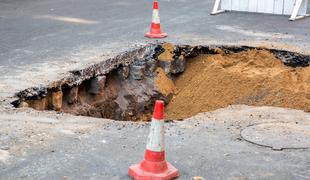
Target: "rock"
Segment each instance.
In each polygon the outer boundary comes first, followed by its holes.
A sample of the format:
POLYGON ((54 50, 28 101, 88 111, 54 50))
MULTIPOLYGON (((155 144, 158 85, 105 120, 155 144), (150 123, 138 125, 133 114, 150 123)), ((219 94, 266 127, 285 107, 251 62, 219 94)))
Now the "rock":
POLYGON ((99 94, 100 91, 104 90, 106 81, 106 76, 102 75, 104 76, 99 76, 92 79, 90 83, 90 87, 88 91, 89 91, 90 94, 95 95, 99 94))
POLYGON ((200 176, 194 176, 196 177, 192 177, 191 180, 204 180, 204 178, 200 176))
POLYGON ((165 52, 160 55, 159 55, 158 59, 159 61, 159 65, 165 70, 166 74, 177 74, 183 72, 185 69, 186 62, 185 58, 183 54, 175 55, 174 52, 174 46, 170 47, 167 47, 163 46, 164 49, 165 47, 165 52))
POLYGON ((164 50, 164 52, 159 55, 158 58, 160 66, 163 68, 166 73, 166 74, 170 74, 171 72, 172 61, 174 61, 174 45, 170 43, 166 43, 162 45, 162 47, 164 50))
POLYGON ((158 60, 163 61, 171 61, 173 60, 174 52, 174 45, 170 43, 164 43, 162 46, 162 47, 165 51, 158 56, 158 60))
POLYGON ((100 89, 104 89, 105 88, 106 80, 106 76, 102 75, 104 76, 99 76, 97 77, 100 87, 100 89))
POLYGON ((153 75, 154 72, 158 66, 158 64, 156 60, 154 59, 150 59, 152 60, 148 60, 146 63, 146 66, 144 74, 149 77, 153 75))
POLYGON ((74 88, 73 86, 70 90, 68 97, 68 103, 71 104, 75 104, 78 100, 78 91, 79 89, 76 85, 74 88))
POLYGON ((98 78, 93 78, 90 82, 90 88, 88 90, 90 94, 95 95, 99 93, 100 87, 98 78))
POLYGON ((123 66, 123 67, 118 69, 118 73, 120 76, 121 77, 124 79, 127 79, 129 75, 130 70, 129 66, 123 66))
POLYGON ((159 61, 159 66, 163 69, 164 69, 165 74, 170 75, 171 73, 171 61, 159 61))
POLYGON ((61 110, 62 106, 63 93, 62 91, 58 91, 56 92, 52 92, 52 104, 51 102, 53 110, 57 111, 61 110))
POLYGON ((184 72, 186 64, 186 60, 183 55, 182 55, 177 58, 170 61, 160 61, 160 66, 164 69, 166 74, 177 74, 183 72, 184 72))
POLYGON ((130 77, 134 79, 135 80, 142 80, 144 76, 145 66, 143 65, 131 65, 130 70, 130 77))
POLYGON ((29 106, 37 110, 46 110, 48 107, 48 100, 47 98, 43 98, 38 100, 33 100, 28 102, 29 106))
POLYGON ((186 61, 184 55, 177 55, 177 57, 174 53, 174 45, 170 43, 166 43, 162 46, 165 50, 163 53, 158 56, 158 60, 160 61, 161 67, 165 70, 166 74, 171 74, 169 73, 175 74, 183 72, 185 69, 186 61))
POLYGON ((18 106, 18 108, 25 108, 29 107, 29 104, 26 102, 21 102, 18 106))
POLYGON ((183 55, 180 56, 175 60, 171 62, 171 73, 173 74, 177 74, 183 72, 184 72, 186 64, 186 61, 183 55))

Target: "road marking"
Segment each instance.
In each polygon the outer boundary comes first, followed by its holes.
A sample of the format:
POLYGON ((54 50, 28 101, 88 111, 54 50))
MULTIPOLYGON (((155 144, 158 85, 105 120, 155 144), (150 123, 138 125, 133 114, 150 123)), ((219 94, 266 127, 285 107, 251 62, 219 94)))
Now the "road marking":
POLYGON ((36 16, 33 16, 33 19, 45 19, 59 21, 70 23, 79 24, 99 24, 99 22, 97 21, 90 20, 79 18, 64 16, 48 15, 40 15, 36 16))

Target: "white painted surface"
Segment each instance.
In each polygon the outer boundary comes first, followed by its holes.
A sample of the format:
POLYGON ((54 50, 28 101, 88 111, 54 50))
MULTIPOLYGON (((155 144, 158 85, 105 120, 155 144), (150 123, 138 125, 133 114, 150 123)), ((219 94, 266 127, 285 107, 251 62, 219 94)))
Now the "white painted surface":
POLYGON ((147 147, 146 148, 151 151, 156 152, 163 152, 165 149, 164 132, 164 121, 162 120, 157 120, 153 119, 151 123, 151 127, 150 132, 148 139, 147 147))
POLYGON ((247 11, 252 12, 257 12, 257 8, 258 2, 260 0, 249 0, 249 10, 247 11))
POLYGON ((294 20, 303 18, 305 16, 310 16, 305 14, 307 13, 305 11, 307 10, 303 7, 302 7, 306 1, 304 0, 296 0, 292 14, 289 20, 294 20))
POLYGON ((215 4, 212 11, 213 14, 217 12, 220 6, 220 0, 216 0, 215 3, 215 4))
POLYGON ((248 11, 249 10, 248 6, 249 8, 249 0, 239 0, 239 10, 242 11, 248 11))
POLYGON ((308 0, 303 0, 300 11, 299 10, 299 15, 306 15, 307 14, 307 10, 308 0))
POLYGON ((235 11, 239 11, 240 7, 240 1, 238 0, 232 0, 232 4, 230 5, 232 5, 231 9, 235 11))
POLYGON ((283 14, 288 15, 292 14, 294 5, 295 4, 295 0, 284 0, 284 3, 283 14))
POLYGON ((257 8, 257 12, 262 13, 264 13, 265 9, 265 5, 266 1, 269 1, 267 0, 258 0, 257 8))
MULTIPOLYGON (((221 0, 221 9, 231 11, 231 10, 236 11, 252 12, 265 13, 275 14, 286 15, 291 15, 293 11, 296 0, 221 0)), ((303 0, 300 11, 299 11, 298 15, 305 15, 307 10, 307 6, 308 0, 303 0)))
POLYGON ((283 12, 284 0, 274 0, 274 3, 273 14, 283 14, 283 12))
POLYGON ((153 10, 152 21, 152 22, 156 24, 160 24, 159 12, 157 9, 153 10))
POLYGON ((265 3, 264 8, 264 13, 273 13, 274 9, 274 1, 276 0, 264 0, 265 3))
POLYGON ((221 7, 223 9, 231 11, 232 9, 231 8, 232 4, 232 0, 222 0, 221 7))

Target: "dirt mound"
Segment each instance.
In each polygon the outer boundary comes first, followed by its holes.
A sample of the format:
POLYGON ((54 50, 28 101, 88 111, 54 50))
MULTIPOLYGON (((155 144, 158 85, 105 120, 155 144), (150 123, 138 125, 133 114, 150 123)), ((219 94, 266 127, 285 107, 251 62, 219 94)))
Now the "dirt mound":
POLYGON ((242 104, 258 106, 274 106, 298 109, 310 111, 310 67, 302 68, 293 68, 285 65, 267 50, 252 50, 244 52, 231 54, 201 55, 195 58, 187 60, 186 71, 176 78, 175 83, 176 89, 175 94, 167 107, 166 118, 171 119, 181 119, 190 117, 200 112, 210 111, 230 105, 235 104, 242 104))

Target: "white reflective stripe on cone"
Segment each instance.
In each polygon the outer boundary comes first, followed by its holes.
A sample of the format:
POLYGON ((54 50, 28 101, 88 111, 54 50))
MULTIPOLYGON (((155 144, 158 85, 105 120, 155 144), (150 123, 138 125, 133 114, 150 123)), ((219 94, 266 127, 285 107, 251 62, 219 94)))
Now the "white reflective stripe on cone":
POLYGON ((165 150, 164 133, 164 121, 162 120, 155 120, 153 119, 151 123, 151 128, 150 133, 148 139, 148 143, 146 148, 149 150, 156 152, 162 152, 165 150))
POLYGON ((153 9, 152 21, 153 23, 158 24, 160 23, 159 12, 156 8, 154 11, 153 9))

